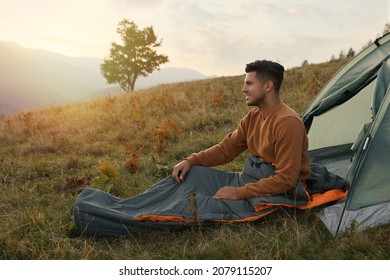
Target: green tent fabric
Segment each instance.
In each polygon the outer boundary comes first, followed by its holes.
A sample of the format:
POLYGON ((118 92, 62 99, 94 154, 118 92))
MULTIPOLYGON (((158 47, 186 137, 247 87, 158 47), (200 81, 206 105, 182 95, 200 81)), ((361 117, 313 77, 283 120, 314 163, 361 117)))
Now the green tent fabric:
POLYGON ((364 207, 380 204, 390 201, 390 179, 387 175, 390 161, 390 109, 389 104, 390 100, 389 96, 390 74, 390 61, 386 61, 382 66, 378 75, 378 79, 377 86, 373 95, 374 104, 381 104, 379 105, 373 105, 373 115, 374 119, 361 141, 361 149, 357 151, 356 162, 346 175, 353 184, 347 206, 349 210, 357 210, 364 207), (379 81, 386 81, 387 86, 380 85, 379 81))
POLYGON ((216 200, 211 198, 219 188, 226 185, 241 186, 250 182, 255 182, 262 178, 271 176, 274 172, 273 166, 252 156, 247 161, 242 172, 227 172, 220 170, 198 166, 193 166, 182 183, 178 183, 171 177, 167 177, 139 195, 125 199, 118 198, 100 190, 92 188, 85 189, 78 196, 74 206, 74 220, 79 231, 84 234, 95 236, 122 236, 134 231, 146 231, 152 229, 175 229, 190 226, 194 221, 205 225, 218 222, 241 222, 257 220, 278 209, 283 205, 294 207, 307 204, 309 198, 300 181, 294 189, 281 195, 255 198, 248 200, 216 200), (191 199, 195 194, 196 199, 196 218, 191 210, 191 199), (258 205, 265 205, 263 210, 255 210, 258 205))
POLYGON ((390 34, 386 34, 356 56, 334 75, 317 95, 302 117, 308 131, 309 143, 309 152, 312 162, 323 164, 331 171, 346 179, 349 185, 348 197, 336 204, 325 208, 319 211, 318 215, 334 236, 352 226, 359 229, 363 229, 390 222, 390 175, 388 168, 390 161, 390 56, 390 34))

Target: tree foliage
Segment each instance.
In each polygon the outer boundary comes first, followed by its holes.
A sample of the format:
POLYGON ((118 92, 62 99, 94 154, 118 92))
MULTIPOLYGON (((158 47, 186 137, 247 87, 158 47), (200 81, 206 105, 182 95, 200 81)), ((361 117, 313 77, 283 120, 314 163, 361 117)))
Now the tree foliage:
POLYGON ((382 33, 382 35, 384 35, 390 32, 390 23, 386 23, 382 33))
POLYGON ((309 64, 308 60, 306 59, 305 59, 302 64, 301 66, 304 67, 304 66, 308 66, 309 64))
POLYGON ((122 45, 112 42, 110 52, 108 57, 106 57, 100 67, 102 73, 108 84, 119 84, 122 89, 127 92, 133 91, 137 78, 141 76, 146 76, 155 70, 159 70, 159 66, 169 61, 167 56, 163 55, 157 53, 156 48, 161 47, 162 41, 157 39, 157 37, 154 32, 153 27, 147 27, 141 30, 138 27, 133 21, 121 20, 116 31, 120 36, 123 43, 122 45))
POLYGON ((355 52, 353 49, 354 48, 350 48, 346 56, 346 57, 350 57, 350 58, 354 57, 356 53, 355 52))

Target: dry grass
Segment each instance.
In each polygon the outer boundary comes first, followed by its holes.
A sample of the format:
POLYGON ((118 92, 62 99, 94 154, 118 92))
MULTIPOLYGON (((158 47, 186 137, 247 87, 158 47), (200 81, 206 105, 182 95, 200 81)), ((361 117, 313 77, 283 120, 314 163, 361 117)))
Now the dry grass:
MULTIPOLYGON (((218 224, 212 227, 193 230, 158 232, 151 232, 147 234, 134 233, 125 238, 115 239, 93 240, 82 236, 76 231, 72 218, 72 209, 77 193, 87 183, 122 197, 128 197, 139 193, 171 173, 172 166, 183 157, 216 143, 236 126, 239 119, 248 112, 241 91, 244 76, 238 76, 161 86, 129 94, 111 96, 89 101, 9 116, 0 120, 0 259, 366 259, 388 259, 390 227, 383 227, 362 233, 350 232, 336 239, 332 238, 325 228, 312 212, 287 211, 275 213, 256 223, 228 225, 218 224)), ((282 99, 301 113, 321 86, 345 61, 318 64, 288 70, 282 89, 282 99)), ((245 153, 230 164, 219 167, 228 170, 240 170, 246 157, 245 153)))

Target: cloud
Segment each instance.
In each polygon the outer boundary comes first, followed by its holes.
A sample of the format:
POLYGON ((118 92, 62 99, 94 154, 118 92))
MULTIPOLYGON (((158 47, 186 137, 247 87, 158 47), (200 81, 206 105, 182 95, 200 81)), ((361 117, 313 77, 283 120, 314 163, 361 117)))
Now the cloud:
MULTIPOLYGON (((261 5, 255 4, 251 1, 245 1, 231 5, 226 4, 222 7, 205 4, 201 1, 192 1, 188 4, 177 7, 178 15, 174 18, 177 25, 171 32, 175 33, 175 45, 171 48, 180 48, 182 54, 177 54, 182 62, 191 60, 200 67, 205 64, 210 65, 213 71, 222 75, 228 75, 234 73, 241 73, 244 64, 259 58, 290 61, 288 59, 302 53, 288 50, 292 48, 306 46, 295 39, 286 44, 289 22, 287 18, 298 18, 315 13, 316 9, 308 5, 283 6, 279 7, 272 3, 261 5)), ((299 64, 305 59, 301 57, 299 64)), ((295 29, 299 34, 299 27, 295 29)))
POLYGON ((358 0, 346 0, 341 2, 337 0, 320 1, 300 0, 244 0, 238 1, 220 0, 70 0, 63 2, 59 5, 57 1, 47 0, 24 1, 20 0, 0 0, 0 25, 2 30, 0 40, 6 39, 16 41, 26 46, 43 48, 73 56, 95 56, 101 58, 108 54, 111 42, 120 40, 116 30, 118 23, 123 19, 133 20, 141 29, 152 25, 158 37, 163 40, 161 52, 170 57, 170 63, 163 66, 192 68, 207 74, 229 75, 241 72, 244 64, 254 59, 261 58, 276 60, 287 65, 300 65, 305 58, 310 62, 329 58, 333 55, 338 55, 341 49, 348 50, 350 46, 356 50, 383 30, 385 24, 388 19, 388 0, 377 0, 375 5, 368 1, 358 0))

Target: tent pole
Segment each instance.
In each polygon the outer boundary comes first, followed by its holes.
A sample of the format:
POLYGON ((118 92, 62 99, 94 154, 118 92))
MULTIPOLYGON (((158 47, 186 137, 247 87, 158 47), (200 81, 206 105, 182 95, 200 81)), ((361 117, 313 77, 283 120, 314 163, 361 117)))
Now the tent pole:
POLYGON ((347 203, 349 198, 349 194, 344 204, 342 212, 340 216, 340 217, 336 231, 335 236, 337 237, 338 234, 340 229, 341 225, 344 215, 346 208, 347 203))

